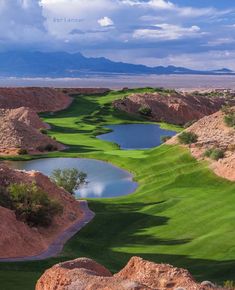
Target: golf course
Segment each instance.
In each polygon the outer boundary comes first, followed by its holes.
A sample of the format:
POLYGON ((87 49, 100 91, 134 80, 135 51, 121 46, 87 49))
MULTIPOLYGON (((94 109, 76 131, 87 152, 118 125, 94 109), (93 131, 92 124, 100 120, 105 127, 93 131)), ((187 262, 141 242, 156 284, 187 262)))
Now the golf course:
MULTIPOLYGON (((75 96, 72 105, 64 111, 53 113, 41 114, 42 119, 52 127, 47 134, 67 146, 67 150, 59 152, 53 152, 46 155, 7 157, 11 160, 29 160, 33 158, 88 158, 106 161, 131 173, 138 184, 138 188, 134 193, 113 198, 104 198, 88 199, 90 209, 96 214, 94 219, 71 239, 65 246, 62 253, 57 257, 42 261, 9 263, 0 263, 1 290, 33 290, 37 280, 45 270, 57 263, 81 257, 92 258, 114 272, 119 271, 132 256, 139 256, 157 263, 167 263, 180 267, 188 269, 198 281, 209 280, 222 284, 227 280, 235 280, 235 213, 234 209, 235 199, 235 183, 216 176, 208 167, 208 163, 195 160, 186 148, 177 145, 171 146, 164 144, 156 148, 145 150, 121 150, 117 144, 109 142, 96 138, 100 134, 110 132, 105 127, 109 125, 133 123, 147 123, 143 117, 126 114, 113 108, 112 102, 134 92, 154 92, 151 88, 120 91, 112 91, 103 95, 86 95, 75 96)), ((179 132, 183 129, 178 126, 162 123, 160 127, 179 132)))

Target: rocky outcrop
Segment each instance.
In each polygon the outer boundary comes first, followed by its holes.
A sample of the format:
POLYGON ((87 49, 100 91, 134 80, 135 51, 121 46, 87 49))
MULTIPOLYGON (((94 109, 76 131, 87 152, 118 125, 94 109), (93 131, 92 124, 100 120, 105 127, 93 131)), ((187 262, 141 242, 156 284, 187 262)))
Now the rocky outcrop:
POLYGON ((196 94, 192 93, 188 94, 183 94, 176 92, 172 92, 168 93, 164 92, 149 93, 133 94, 121 100, 114 101, 114 107, 119 109, 128 113, 137 114, 140 108, 144 106, 151 109, 151 114, 149 117, 151 120, 159 122, 162 121, 169 123, 183 125, 190 121, 197 120, 207 115, 209 115, 219 110, 222 106, 228 102, 235 104, 235 100, 229 100, 223 97, 210 97, 196 94))
MULTIPOLYGON (((195 133, 198 137, 197 143, 188 146, 193 156, 198 159, 206 159, 210 162, 210 166, 216 174, 232 181, 235 181, 235 128, 229 127, 225 124, 224 119, 225 114, 221 110, 211 115, 204 117, 184 131, 195 133), (214 149, 212 148, 224 150, 225 157, 215 161, 204 157, 204 154, 207 149, 214 149)), ((178 144, 178 136, 176 135, 167 142, 167 144, 178 144)), ((235 111, 235 106, 231 110, 235 111)))
POLYGON ((37 283, 36 290, 108 290, 163 290, 167 289, 172 290, 198 290, 221 289, 212 284, 211 282, 197 283, 188 271, 165 264, 158 264, 144 260, 138 257, 133 257, 124 268, 117 274, 113 275, 101 265, 90 259, 82 258, 71 261, 58 264, 45 272, 37 283))
POLYGON ((72 98, 65 94, 61 91, 56 89, 50 88, 31 87, 27 88, 0 88, 0 109, 13 109, 21 107, 27 107, 37 112, 53 112, 65 109, 71 104, 72 98))
POLYGON ((31 228, 24 223, 16 219, 14 212, 6 208, 0 207, 0 217, 1 221, 0 226, 0 258, 11 258, 32 256, 37 255, 46 250, 52 242, 53 243, 60 234, 77 222, 84 216, 80 206, 80 202, 76 201, 71 195, 51 182, 49 178, 38 172, 29 172, 14 170, 7 167, 6 165, 0 164, 0 185, 5 187, 13 183, 30 183, 35 182, 37 186, 41 188, 53 199, 58 201, 63 207, 63 214, 55 217, 52 224, 49 228, 31 228))
POLYGON ((22 107, 15 109, 0 109, 0 155, 15 155, 20 153, 20 149, 24 149, 30 154, 40 153, 45 151, 56 150, 61 150, 65 149, 65 146, 52 139, 46 135, 41 133, 39 129, 47 129, 50 127, 41 121, 36 112, 28 108, 22 107))
POLYGON ((10 120, 16 120, 24 123, 27 125, 32 127, 36 129, 49 129, 50 127, 49 125, 43 122, 42 121, 39 117, 37 113, 31 109, 26 107, 18 107, 20 108, 12 109, 0 109, 0 118, 7 118, 10 120))

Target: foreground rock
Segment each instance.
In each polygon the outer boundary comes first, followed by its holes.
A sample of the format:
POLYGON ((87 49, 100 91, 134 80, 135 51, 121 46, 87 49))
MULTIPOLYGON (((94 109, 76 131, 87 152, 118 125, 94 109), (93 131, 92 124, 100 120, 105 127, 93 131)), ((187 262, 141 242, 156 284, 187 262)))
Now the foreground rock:
POLYGON ((5 109, 13 109, 21 107, 27 107, 37 112, 53 112, 65 109, 71 104, 72 98, 62 92, 62 91, 51 88, 28 87, 30 88, 0 88, 0 108, 5 109))
POLYGON ((201 284, 197 283, 188 271, 165 264, 156 264, 134 256, 123 269, 119 273, 112 275, 109 271, 99 264, 92 260, 84 258, 77 259, 73 261, 66 262, 58 264, 46 271, 37 283, 36 290, 163 290, 167 289, 172 290, 198 290, 221 289, 209 282, 205 282, 201 284))
POLYGON ((183 94, 173 91, 168 93, 165 91, 161 91, 163 92, 149 93, 133 94, 122 100, 115 101, 113 106, 119 109, 128 113, 139 114, 139 109, 142 107, 146 107, 151 109, 151 113, 149 117, 151 120, 159 122, 162 121, 174 124, 183 125, 191 121, 198 120, 203 117, 211 114, 219 110, 222 106, 228 102, 235 105, 235 99, 227 99, 224 97, 209 97, 206 95, 198 95, 198 93, 183 94))
MULTIPOLYGON (((197 143, 188 146, 193 156, 198 159, 205 159, 204 154, 206 150, 215 148, 224 151, 225 156, 217 161, 206 158, 210 163, 210 166, 216 174, 232 181, 235 181, 235 128, 229 127, 225 124, 224 119, 225 114, 221 110, 211 115, 204 117, 184 131, 195 133, 198 137, 197 143)), ((166 143, 169 144, 178 144, 178 136, 175 136, 166 143)), ((235 111, 235 106, 231 110, 235 111)))
POLYGON ((41 153, 43 152, 61 150, 65 149, 65 146, 52 139, 46 135, 41 133, 39 129, 47 129, 50 127, 41 121, 36 112, 28 108, 22 107, 15 109, 0 109, 0 155, 15 155, 20 154, 22 149, 29 154, 41 153))
POLYGON ((46 250, 47 250, 50 244, 55 241, 58 236, 71 226, 80 220, 83 216, 83 212, 80 207, 80 202, 76 201, 72 196, 51 182, 49 178, 38 172, 28 172, 15 170, 11 169, 0 163, 0 186, 6 187, 12 183, 30 183, 35 182, 37 186, 41 188, 52 198, 58 201, 63 207, 63 214, 55 217, 52 224, 49 228, 31 228, 26 224, 16 219, 14 212, 6 208, 0 207, 0 217, 1 221, 0 226, 0 258, 12 258, 32 256, 37 255, 46 250))

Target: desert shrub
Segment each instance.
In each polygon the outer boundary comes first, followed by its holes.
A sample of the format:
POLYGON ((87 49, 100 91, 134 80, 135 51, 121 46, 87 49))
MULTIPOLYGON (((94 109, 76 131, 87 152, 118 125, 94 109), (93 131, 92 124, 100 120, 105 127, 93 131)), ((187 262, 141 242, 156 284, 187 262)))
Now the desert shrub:
POLYGON ((193 120, 191 121, 190 121, 186 123, 185 122, 184 128, 187 128, 193 125, 196 121, 197 120, 193 120))
POLYGON ((11 209, 12 207, 12 203, 6 188, 2 186, 0 186, 0 206, 11 209))
POLYGON ((213 149, 206 149, 203 155, 205 157, 211 158, 210 157, 212 153, 213 149))
POLYGON ((224 151, 220 149, 214 149, 211 154, 210 157, 210 158, 214 160, 218 160, 224 158, 224 151))
POLYGON ((232 112, 224 116, 224 121, 226 125, 230 127, 234 127, 235 125, 235 112, 232 112))
POLYGON ((41 127, 40 131, 42 134, 47 135, 48 133, 48 131, 46 129, 42 128, 41 127))
POLYGON ((27 155, 28 153, 27 149, 20 148, 18 151, 18 154, 21 155, 27 155))
POLYGON ((44 192, 41 188, 37 187, 35 183, 29 184, 22 183, 16 184, 17 183, 9 185, 8 190, 9 198, 11 202, 11 207, 15 212, 17 218, 32 227, 38 226, 47 227, 51 224, 54 217, 55 216, 63 212, 63 208, 60 203, 56 201, 49 198, 48 194, 44 192))
POLYGON ((58 150, 57 146, 56 146, 52 144, 48 144, 44 147, 44 151, 49 151, 49 152, 53 151, 57 151, 58 150))
POLYGON ((77 168, 71 168, 73 169, 68 169, 60 170, 62 169, 57 169, 52 172, 51 178, 54 183, 63 188, 70 193, 73 194, 79 187, 87 182, 86 180, 87 178, 87 174, 83 172, 76 169, 77 168))
POLYGON ((140 107, 138 111, 139 113, 140 114, 146 116, 151 116, 152 112, 151 108, 148 106, 144 105, 140 107))
POLYGON ((224 282, 224 288, 231 290, 235 289, 235 282, 233 281, 228 280, 224 282))
POLYGON ((231 111, 231 106, 227 105, 223 105, 221 108, 221 111, 226 114, 229 114, 231 111))
POLYGON ((191 132, 182 132, 178 137, 180 143, 183 144, 189 144, 196 143, 198 139, 198 137, 195 133, 191 132))
POLYGON ((46 147, 40 146, 39 145, 36 149, 37 151, 44 152, 45 148, 46 147))
POLYGON ((170 138, 171 140, 171 136, 161 136, 161 142, 164 143, 168 141, 170 138))
POLYGON ((220 149, 210 148, 212 149, 208 149, 204 152, 204 156, 212 159, 213 160, 218 160, 222 158, 224 158, 224 150, 220 149))

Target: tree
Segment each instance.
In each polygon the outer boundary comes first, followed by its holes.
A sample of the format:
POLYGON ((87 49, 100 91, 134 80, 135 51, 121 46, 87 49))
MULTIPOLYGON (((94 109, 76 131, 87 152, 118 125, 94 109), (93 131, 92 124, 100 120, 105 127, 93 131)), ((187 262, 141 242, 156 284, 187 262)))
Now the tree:
POLYGON ((72 194, 76 193, 75 192, 79 187, 87 182, 87 174, 83 172, 76 169, 77 168, 74 168, 70 169, 62 169, 64 170, 59 169, 55 169, 52 173, 51 178, 54 183, 59 186, 64 188, 64 189, 72 194))
POLYGON ((61 204, 57 201, 50 198, 47 193, 46 193, 34 183, 28 184, 22 183, 17 184, 12 184, 7 188, 8 194, 8 208, 12 209, 15 213, 17 218, 32 227, 39 226, 46 227, 50 226, 53 220, 54 216, 62 214, 63 208, 61 204))

